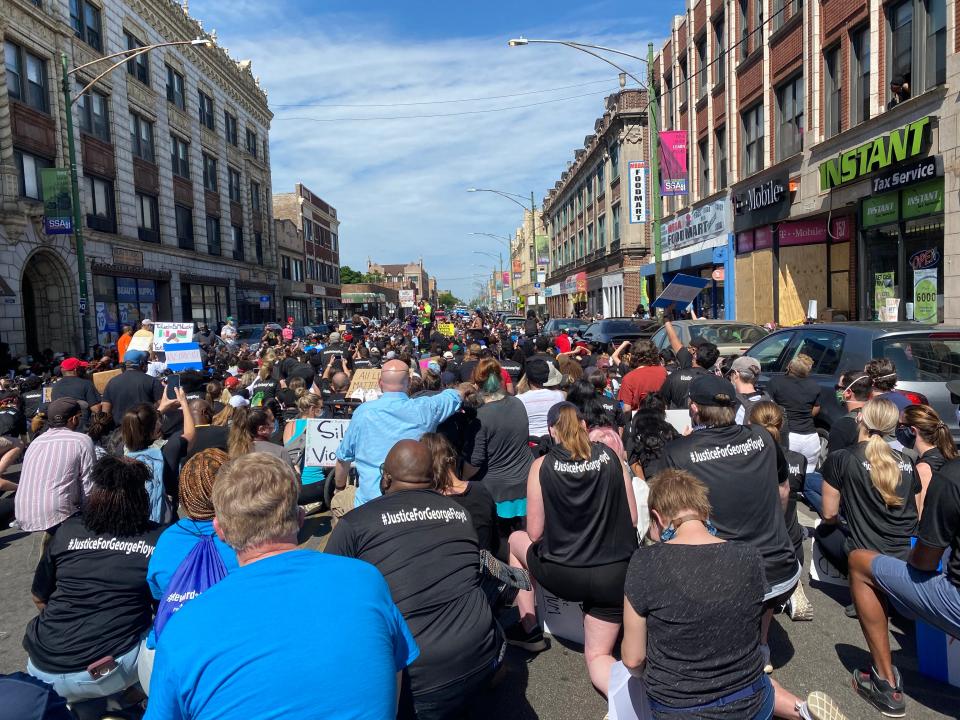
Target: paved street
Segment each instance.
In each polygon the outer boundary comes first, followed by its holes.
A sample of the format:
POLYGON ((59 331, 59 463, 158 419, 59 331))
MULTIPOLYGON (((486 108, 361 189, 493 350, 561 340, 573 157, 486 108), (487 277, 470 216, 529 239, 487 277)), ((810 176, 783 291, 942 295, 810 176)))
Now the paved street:
MULTIPOLYGON (((792 623, 786 616, 778 616, 770 633, 776 679, 800 696, 818 688, 832 694, 851 719, 864 720, 881 717, 855 695, 848 684, 852 668, 869 662, 858 623, 843 616, 844 596, 834 599, 816 589, 807 593, 815 608, 816 618, 813 623, 792 623)), ((508 673, 498 687, 488 693, 476 707, 475 718, 575 720, 581 718, 601 720, 607 708, 589 683, 580 649, 554 641, 548 651, 534 657, 511 648, 508 657, 508 673)), ((35 611, 29 593, 35 559, 39 551, 39 538, 7 529, 0 534, 0 671, 7 672, 23 669, 27 657, 21 646, 23 628, 35 611)), ((922 720, 957 718, 960 714, 960 690, 929 681, 918 674, 911 632, 894 631, 895 661, 903 672, 908 698, 908 717, 922 720)), ((307 520, 305 546, 321 549, 329 532, 329 519, 322 516, 307 520)), ((322 649, 323 627, 303 635, 322 649)))

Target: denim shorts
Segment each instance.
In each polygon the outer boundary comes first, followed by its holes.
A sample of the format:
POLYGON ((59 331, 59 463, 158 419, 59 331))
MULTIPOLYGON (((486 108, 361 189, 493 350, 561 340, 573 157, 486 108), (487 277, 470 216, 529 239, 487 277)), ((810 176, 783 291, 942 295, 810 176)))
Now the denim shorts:
POLYGON ((85 670, 69 673, 55 673, 42 670, 36 667, 28 657, 27 673, 52 685, 55 691, 71 703, 84 700, 107 697, 120 693, 138 681, 137 665, 139 653, 143 644, 142 640, 121 656, 115 657, 117 668, 96 680, 85 670))
POLYGON ((899 612, 910 619, 920 619, 951 636, 960 638, 960 589, 949 581, 947 575, 938 571, 927 572, 916 569, 904 561, 889 556, 879 555, 872 560, 871 567, 876 582, 899 612))

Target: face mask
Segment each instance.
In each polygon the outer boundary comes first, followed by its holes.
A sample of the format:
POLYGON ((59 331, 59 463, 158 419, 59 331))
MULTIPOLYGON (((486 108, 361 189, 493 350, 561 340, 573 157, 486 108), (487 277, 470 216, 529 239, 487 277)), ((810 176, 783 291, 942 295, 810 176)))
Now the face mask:
MULTIPOLYGON (((660 542, 665 543, 675 538, 677 531, 672 522, 672 523, 660 532, 660 542)), ((705 523, 705 525, 708 532, 713 536, 717 536, 717 530, 708 517, 705 523)))
POLYGON ((896 437, 903 447, 909 449, 914 448, 916 441, 916 432, 912 427, 906 426, 898 425, 896 429, 896 437))
POLYGON ((275 418, 274 421, 273 430, 272 434, 276 434, 279 430, 280 427, 279 420, 275 418))
POLYGON ((836 390, 835 394, 838 404, 843 405, 845 404, 844 392, 840 390, 836 390))

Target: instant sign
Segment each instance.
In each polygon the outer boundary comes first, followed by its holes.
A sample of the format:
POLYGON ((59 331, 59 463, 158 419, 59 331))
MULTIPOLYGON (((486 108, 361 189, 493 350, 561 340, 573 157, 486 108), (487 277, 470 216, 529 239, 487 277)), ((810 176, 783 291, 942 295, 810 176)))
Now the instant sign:
POLYGON ((334 467, 336 463, 336 452, 343 438, 350 421, 346 419, 323 419, 309 424, 306 431, 306 447, 304 461, 304 467, 334 467))

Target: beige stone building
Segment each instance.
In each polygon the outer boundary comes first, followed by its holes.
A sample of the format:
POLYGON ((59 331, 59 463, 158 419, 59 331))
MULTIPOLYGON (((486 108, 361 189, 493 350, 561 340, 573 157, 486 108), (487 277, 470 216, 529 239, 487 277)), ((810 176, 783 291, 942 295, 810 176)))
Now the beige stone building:
MULTIPOLYGON (((341 319, 344 310, 341 297, 339 241, 339 222, 336 209, 300 183, 296 183, 294 192, 273 195, 273 210, 276 218, 290 220, 303 237, 304 248, 302 276, 297 280, 297 267, 291 258, 288 270, 281 264, 280 270, 281 278, 305 285, 305 293, 312 298, 312 303, 303 308, 309 325, 333 318, 341 319)), ((300 302, 292 302, 299 309, 300 302)))
POLYGON ((630 315, 641 298, 640 268, 652 246, 648 221, 651 211, 649 201, 649 137, 647 123, 647 97, 645 91, 626 89, 606 98, 604 115, 596 121, 593 133, 585 138, 583 147, 575 151, 574 160, 543 200, 543 216, 549 237, 549 272, 545 293, 550 316, 564 317, 576 312, 601 313, 606 317, 630 315))
MULTIPOLYGON (((222 322, 231 314, 241 323, 270 320, 275 312, 276 258, 270 207, 269 129, 272 116, 267 99, 248 62, 236 62, 223 47, 184 46, 155 49, 109 73, 72 107, 85 240, 88 306, 81 316, 77 260, 73 236, 44 234, 40 170, 68 166, 60 52, 66 53, 70 69, 134 46, 211 37, 178 3, 165 0, 3 0, 0 24, 6 73, 0 76, 0 281, 0 334, 15 352, 37 352, 45 348, 77 352, 82 345, 81 322, 86 322, 90 342, 113 342, 121 325, 149 317, 155 320, 222 322)), ((73 94, 111 64, 110 59, 74 75, 73 94)))
POLYGON ((542 239, 547 236, 543 224, 543 216, 540 210, 534 211, 531 225, 531 212, 528 210, 523 212, 523 221, 516 229, 511 242, 510 263, 513 296, 516 300, 515 307, 518 313, 524 313, 529 309, 537 309, 541 312, 546 312, 546 303, 545 290, 547 286, 546 278, 549 262, 538 265, 537 260, 534 229, 542 239))

